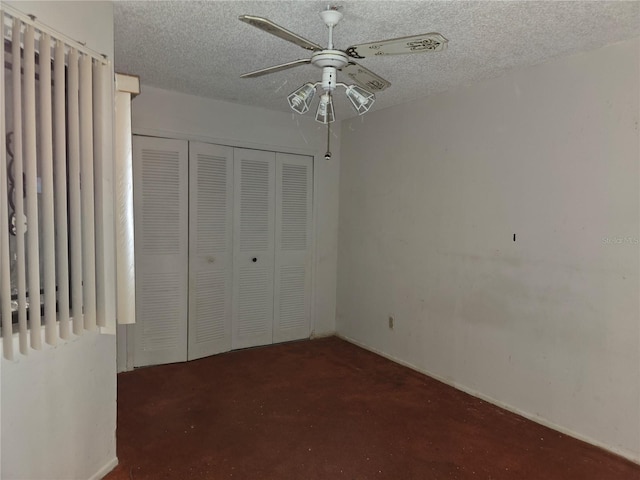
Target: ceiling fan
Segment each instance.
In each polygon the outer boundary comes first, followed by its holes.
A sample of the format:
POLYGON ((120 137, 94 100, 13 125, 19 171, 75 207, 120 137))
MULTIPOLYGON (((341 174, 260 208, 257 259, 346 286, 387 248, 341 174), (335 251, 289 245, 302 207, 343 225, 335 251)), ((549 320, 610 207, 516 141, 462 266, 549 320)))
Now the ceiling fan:
POLYGON ((363 115, 370 109, 375 100, 375 93, 390 87, 391 83, 352 60, 380 56, 443 51, 447 46, 448 40, 439 33, 429 33, 354 45, 344 50, 335 49, 333 42, 333 29, 343 17, 339 6, 330 6, 319 14, 329 30, 327 49, 280 26, 265 18, 251 15, 240 15, 239 20, 313 52, 311 58, 301 59, 269 67, 243 74, 240 78, 252 78, 292 68, 301 65, 311 64, 322 69, 322 80, 318 82, 310 82, 306 83, 288 96, 289 106, 301 115, 308 111, 317 87, 321 86, 323 90, 315 117, 316 121, 325 124, 333 122, 335 118, 332 100, 332 94, 338 86, 345 88, 347 96, 359 115, 363 115), (337 82, 338 70, 356 84, 352 85, 337 82))

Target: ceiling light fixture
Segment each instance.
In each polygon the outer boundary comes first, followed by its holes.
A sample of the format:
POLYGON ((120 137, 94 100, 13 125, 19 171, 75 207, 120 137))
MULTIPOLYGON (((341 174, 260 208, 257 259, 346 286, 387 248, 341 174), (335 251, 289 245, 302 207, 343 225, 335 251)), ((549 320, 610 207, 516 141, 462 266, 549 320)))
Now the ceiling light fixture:
POLYGON ((332 123, 335 119, 332 97, 330 93, 324 93, 320 98, 316 114, 315 120, 323 124, 327 124, 332 123))
POLYGON ((347 97, 358 114, 362 115, 370 110, 375 100, 374 92, 382 91, 392 85, 388 81, 354 61, 368 57, 443 51, 447 46, 447 39, 435 32, 396 38, 351 46, 344 50, 335 49, 333 41, 333 30, 344 15, 339 11, 342 7, 329 5, 320 15, 328 30, 328 43, 326 48, 278 25, 266 18, 250 15, 240 15, 239 20, 312 52, 311 57, 297 60, 243 74, 240 78, 252 78, 304 65, 310 64, 322 69, 322 81, 314 83, 308 82, 287 97, 289 105, 296 112, 302 114, 308 112, 318 86, 323 90, 316 113, 315 120, 328 126, 326 159, 332 157, 329 150, 330 124, 336 119, 333 104, 333 94, 337 87, 345 88, 347 97), (349 85, 337 82, 338 71, 358 85, 349 85))
POLYGON ((349 99, 359 115, 366 113, 371 107, 375 101, 375 95, 372 93, 356 85, 352 85, 346 88, 346 94, 349 99))
POLYGON ((289 105, 294 111, 300 114, 304 114, 310 109, 310 105, 314 97, 316 86, 321 85, 324 92, 320 97, 315 119, 320 123, 325 124, 332 123, 335 119, 332 96, 337 87, 344 87, 346 91, 346 96, 350 101, 358 115, 362 115, 368 111, 375 101, 375 95, 361 87, 356 85, 347 85, 343 83, 335 83, 335 75, 336 69, 333 67, 324 67, 323 72, 323 81, 315 83, 307 83, 297 89, 287 97, 289 105))
POLYGON ((288 96, 287 98, 290 106, 293 110, 300 114, 304 114, 309 110, 311 102, 314 97, 315 93, 315 85, 310 83, 306 83, 288 96))

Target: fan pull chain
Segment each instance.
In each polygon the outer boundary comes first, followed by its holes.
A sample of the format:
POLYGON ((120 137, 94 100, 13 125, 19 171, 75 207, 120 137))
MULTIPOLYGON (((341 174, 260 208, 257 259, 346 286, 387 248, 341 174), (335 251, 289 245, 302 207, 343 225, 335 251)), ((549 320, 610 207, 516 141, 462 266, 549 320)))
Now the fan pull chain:
POLYGON ((331 123, 327 123, 327 150, 324 156, 325 160, 329 160, 331 159, 330 142, 330 127, 331 123))

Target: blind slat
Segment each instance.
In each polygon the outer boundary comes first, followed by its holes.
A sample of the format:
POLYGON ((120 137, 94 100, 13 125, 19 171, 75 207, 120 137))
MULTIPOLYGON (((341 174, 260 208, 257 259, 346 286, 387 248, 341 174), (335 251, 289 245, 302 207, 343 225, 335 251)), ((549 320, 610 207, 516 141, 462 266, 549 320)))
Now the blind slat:
MULTIPOLYGON (((12 316, 11 305, 10 258, 8 220, 8 202, 4 201, 7 197, 8 192, 7 185, 7 157, 5 135, 5 116, 2 112, 0 116, 0 196, 4 200, 0 204, 0 311, 2 318, 3 350, 4 357, 9 360, 13 360, 12 316)), ((0 77, 0 111, 5 112, 5 74, 0 77)), ((4 38, 5 23, 3 20, 0 24, 0 38, 4 38)), ((0 51, 0 66, 5 64, 4 47, 0 51)))
POLYGON ((93 113, 94 123, 94 149, 95 183, 94 187, 95 197, 96 270, 96 324, 101 327, 106 326, 106 293, 105 268, 108 261, 105 257, 104 206, 104 190, 105 170, 103 146, 104 142, 103 135, 104 113, 109 110, 104 110, 101 92, 103 79, 101 73, 100 65, 93 65, 94 109, 93 113))
POLYGON ((27 256, 29 300, 29 315, 30 341, 32 348, 41 349, 41 323, 40 280, 39 227, 37 188, 37 161, 36 130, 35 45, 35 34, 33 26, 27 26, 24 35, 24 74, 23 78, 24 92, 24 168, 26 188, 27 239, 27 256))
POLYGON ((40 93, 40 127, 39 131, 42 187, 42 237, 44 261, 44 306, 45 328, 45 341, 54 346, 57 342, 56 315, 56 293, 54 211, 54 204, 52 128, 51 89, 51 47, 49 34, 42 34, 39 45, 40 57, 40 75, 39 79, 40 93))
POLYGON ((55 209, 56 261, 57 265, 56 274, 58 293, 58 313, 60 337, 67 340, 70 336, 69 315, 69 274, 68 267, 69 263, 68 246, 67 184, 66 145, 66 130, 65 126, 66 118, 65 104, 66 100, 65 79, 65 49, 63 41, 56 41, 54 57, 54 92, 55 138, 54 164, 55 172, 55 209))
POLYGON ((107 327, 109 332, 115 333, 116 315, 115 271, 114 206, 113 163, 107 160, 113 157, 112 106, 109 93, 113 88, 110 64, 103 64, 95 62, 93 67, 94 107, 93 115, 94 121, 94 149, 96 216, 95 222, 96 230, 96 278, 97 324, 101 327, 107 327))
POLYGON ((24 193, 22 151, 22 116, 21 61, 21 29, 22 23, 15 18, 12 33, 12 54, 13 122, 13 164, 12 175, 14 179, 14 203, 15 209, 14 214, 16 226, 15 236, 16 252, 16 272, 18 311, 19 337, 19 348, 21 353, 26 355, 28 351, 28 333, 26 301, 26 271, 25 248, 24 201, 23 202, 24 193))
POLYGON ((80 134, 81 166, 82 230, 84 314, 84 329, 89 330, 96 330, 96 266, 94 180, 93 124, 92 58, 83 54, 80 60, 80 89, 79 93, 80 105, 80 134))
POLYGON ((68 66, 68 147, 69 177, 68 181, 70 218, 69 219, 71 260, 71 295, 73 322, 73 333, 81 336, 83 327, 83 295, 82 236, 80 174, 80 147, 79 114, 79 102, 78 93, 79 89, 78 54, 77 50, 71 49, 69 53, 68 66))

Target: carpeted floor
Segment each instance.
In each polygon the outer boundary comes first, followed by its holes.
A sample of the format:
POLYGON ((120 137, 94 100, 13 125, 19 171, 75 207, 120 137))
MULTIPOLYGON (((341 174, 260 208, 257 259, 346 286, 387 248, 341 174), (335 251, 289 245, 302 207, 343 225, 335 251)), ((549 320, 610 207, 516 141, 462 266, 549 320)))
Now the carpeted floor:
POLYGON ((118 423, 117 438, 119 466, 105 478, 109 480, 168 479, 326 480, 341 479, 434 479, 640 480, 640 466, 508 412, 334 337, 226 353, 193 362, 140 369, 118 375, 118 423))

